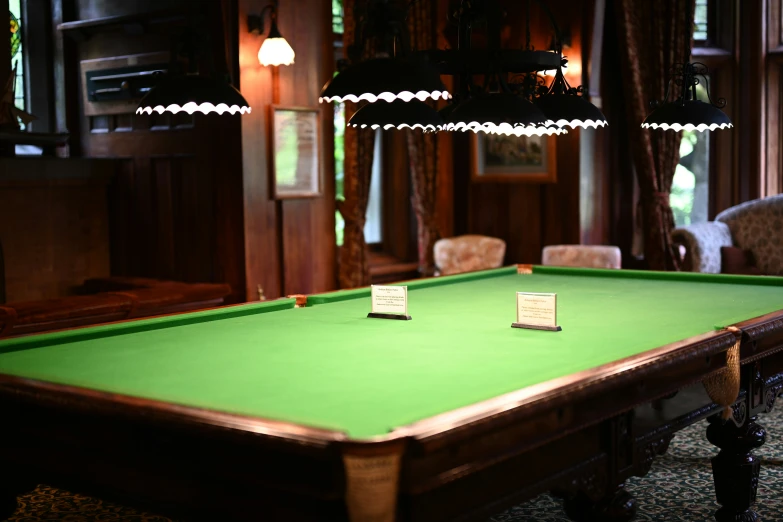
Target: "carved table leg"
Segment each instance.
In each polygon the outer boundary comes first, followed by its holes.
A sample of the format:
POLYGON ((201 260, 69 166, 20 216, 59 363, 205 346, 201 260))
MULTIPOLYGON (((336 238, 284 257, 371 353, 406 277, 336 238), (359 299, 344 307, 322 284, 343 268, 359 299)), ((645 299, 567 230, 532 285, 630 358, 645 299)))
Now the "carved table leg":
POLYGON ((740 428, 732 421, 724 421, 719 418, 711 418, 707 433, 707 439, 721 450, 717 456, 711 459, 717 500, 721 507, 715 514, 716 522, 755 522, 760 520, 757 514, 750 509, 756 498, 760 464, 759 458, 752 454, 752 450, 763 445, 766 438, 766 430, 756 423, 756 416, 746 420, 740 428))
POLYGON ((566 514, 573 520, 577 522, 624 522, 632 520, 636 513, 636 501, 631 494, 624 489, 622 484, 614 491, 597 501, 593 501, 586 495, 582 493, 566 498, 564 505, 566 514))

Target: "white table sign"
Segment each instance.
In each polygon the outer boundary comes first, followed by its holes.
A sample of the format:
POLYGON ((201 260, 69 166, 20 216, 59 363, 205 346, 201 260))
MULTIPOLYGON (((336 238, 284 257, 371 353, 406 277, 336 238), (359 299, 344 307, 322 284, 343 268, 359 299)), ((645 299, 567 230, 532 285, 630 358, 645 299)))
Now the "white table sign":
POLYGON ((407 290, 407 286, 371 285, 371 305, 372 311, 368 317, 383 318, 388 318, 411 319, 408 315, 407 290))
POLYGON ((539 293, 517 292, 517 321, 511 325, 517 328, 528 328, 555 331, 560 331, 561 329, 557 324, 557 301, 555 293, 539 293))

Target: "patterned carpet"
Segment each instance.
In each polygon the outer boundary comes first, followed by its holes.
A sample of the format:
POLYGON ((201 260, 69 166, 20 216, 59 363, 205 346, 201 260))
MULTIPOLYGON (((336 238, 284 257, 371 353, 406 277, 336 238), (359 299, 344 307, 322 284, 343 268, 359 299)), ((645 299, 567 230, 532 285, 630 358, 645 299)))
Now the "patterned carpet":
MULTIPOLYGON (((712 514, 717 508, 714 495, 710 459, 718 450, 706 441, 706 422, 701 422, 677 434, 666 455, 656 460, 650 473, 645 478, 635 478, 627 484, 628 490, 637 498, 639 510, 636 520, 642 522, 713 522, 712 514)), ((20 508, 10 522, 48 522, 52 521, 73 522, 113 521, 130 522, 171 522, 169 518, 141 512, 135 510, 40 485, 35 491, 21 498, 20 508)), ((779 436, 783 431, 783 407, 779 407, 770 414, 761 417, 759 423, 768 430, 768 440, 757 453, 762 459, 762 468, 758 493, 757 511, 763 521, 783 521, 783 441, 779 436)), ((568 522, 560 501, 548 495, 541 495, 535 499, 491 518, 488 522, 568 522)))

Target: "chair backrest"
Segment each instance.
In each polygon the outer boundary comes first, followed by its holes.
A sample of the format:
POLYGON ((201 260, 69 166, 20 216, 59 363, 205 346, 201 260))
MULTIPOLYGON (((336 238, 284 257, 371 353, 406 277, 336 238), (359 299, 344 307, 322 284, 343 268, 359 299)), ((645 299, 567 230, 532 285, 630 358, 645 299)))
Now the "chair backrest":
POLYGON ((762 199, 749 201, 730 208, 717 215, 715 220, 726 224, 730 231, 735 246, 752 253, 756 265, 763 274, 770 275, 783 275, 783 194, 762 199))
POLYGON ((544 248, 542 252, 542 264, 552 266, 578 267, 593 268, 604 268, 617 269, 621 268, 621 253, 619 248, 615 246, 587 245, 551 245, 544 248))
POLYGON ((438 270, 436 275, 447 275, 501 267, 505 256, 506 244, 502 239, 478 235, 464 235, 438 240, 434 246, 434 259, 438 270))

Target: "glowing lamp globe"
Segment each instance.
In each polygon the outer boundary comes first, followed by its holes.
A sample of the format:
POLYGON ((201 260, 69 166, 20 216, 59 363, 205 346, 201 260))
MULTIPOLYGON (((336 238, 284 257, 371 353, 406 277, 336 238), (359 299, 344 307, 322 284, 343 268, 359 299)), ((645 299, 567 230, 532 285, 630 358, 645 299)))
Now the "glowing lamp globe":
POLYGON ((258 58, 261 65, 266 66, 270 66, 290 65, 294 63, 295 53, 291 46, 281 34, 278 29, 275 21, 273 21, 269 34, 262 44, 258 54, 258 58))

